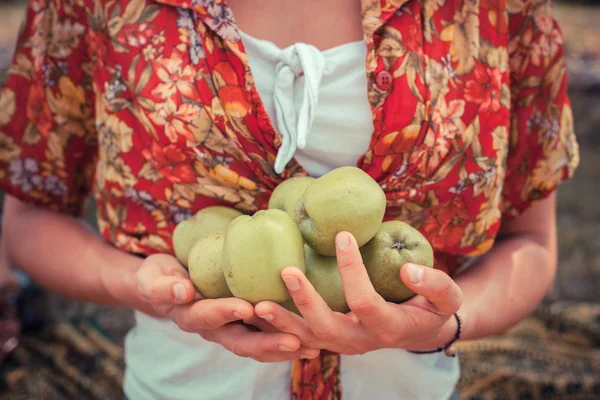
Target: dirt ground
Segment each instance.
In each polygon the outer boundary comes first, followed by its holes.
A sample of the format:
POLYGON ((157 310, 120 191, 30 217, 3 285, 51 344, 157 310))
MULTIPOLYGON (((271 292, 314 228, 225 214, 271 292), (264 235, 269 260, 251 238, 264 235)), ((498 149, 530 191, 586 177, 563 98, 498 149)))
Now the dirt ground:
MULTIPOLYGON (((573 104, 578 138, 581 150, 581 163, 574 179, 561 186, 558 192, 559 200, 558 227, 560 263, 559 271, 555 286, 547 300, 566 300, 600 302, 600 134, 599 130, 600 124, 600 42, 597 38, 600 34, 600 7, 569 5, 565 3, 555 3, 556 14, 565 36, 570 75, 571 100, 573 104)), ((66 300, 52 295, 48 303, 49 311, 55 318, 62 319, 80 315, 95 315, 115 340, 120 341, 132 322, 130 312, 66 300)), ((10 3, 0 1, 0 82, 2 78, 2 71, 9 62, 24 7, 24 2, 10 3)))

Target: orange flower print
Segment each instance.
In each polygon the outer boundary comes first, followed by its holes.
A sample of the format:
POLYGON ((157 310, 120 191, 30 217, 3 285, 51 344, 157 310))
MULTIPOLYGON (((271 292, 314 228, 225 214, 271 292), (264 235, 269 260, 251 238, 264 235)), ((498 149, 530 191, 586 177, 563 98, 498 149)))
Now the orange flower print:
POLYGON ((150 113, 150 117, 154 123, 160 126, 164 126, 165 134, 173 144, 177 141, 180 135, 189 140, 194 140, 194 137, 188 125, 200 116, 201 110, 199 106, 192 104, 182 104, 178 107, 171 98, 163 102, 158 103, 154 112, 150 113))
POLYGON ((236 118, 242 118, 246 116, 250 109, 250 103, 247 101, 244 90, 238 86, 226 85, 219 90, 219 97, 223 103, 226 113, 236 118))
POLYGON ((26 111, 28 119, 34 124, 37 129, 44 137, 48 137, 50 131, 53 125, 53 118, 46 97, 44 87, 38 82, 31 84, 29 91, 28 98, 26 105, 26 111))
POLYGON ((161 82, 152 90, 152 94, 162 99, 168 99, 178 92, 187 97, 193 98, 197 92, 194 86, 194 70, 192 65, 184 65, 184 61, 180 52, 176 50, 172 53, 170 58, 164 58, 153 63, 154 72, 161 82))
POLYGON ((497 112, 500 108, 501 91, 502 83, 502 74, 499 69, 487 67, 482 64, 477 64, 474 70, 474 75, 475 79, 467 81, 464 96, 466 101, 474 103, 480 103, 480 112, 497 112))

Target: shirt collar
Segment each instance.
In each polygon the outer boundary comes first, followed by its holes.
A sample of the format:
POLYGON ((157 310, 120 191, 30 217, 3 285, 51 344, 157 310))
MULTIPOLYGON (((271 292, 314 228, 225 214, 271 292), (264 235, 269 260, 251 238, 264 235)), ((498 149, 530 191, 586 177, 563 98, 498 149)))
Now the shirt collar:
MULTIPOLYGON (((153 0, 159 3, 176 7, 190 9, 194 10, 203 22, 217 34, 225 40, 231 40, 235 41, 239 40, 239 35, 231 11, 227 5, 226 0, 153 0)), ((365 38, 370 39, 375 32, 408 0, 360 0, 363 17, 362 21, 365 38)))

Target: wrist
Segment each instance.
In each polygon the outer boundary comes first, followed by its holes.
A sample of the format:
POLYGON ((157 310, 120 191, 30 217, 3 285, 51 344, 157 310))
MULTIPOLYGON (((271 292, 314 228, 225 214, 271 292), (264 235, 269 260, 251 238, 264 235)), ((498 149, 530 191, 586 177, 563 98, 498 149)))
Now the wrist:
MULTIPOLYGON (((443 347, 456 340, 456 338, 459 328, 459 323, 453 314, 440 329, 440 333, 439 340, 435 348, 443 347)), ((462 317, 461 320, 461 325, 460 329, 462 330, 462 317)))
POLYGON ((410 352, 420 354, 428 354, 444 352, 449 356, 454 356, 455 351, 454 348, 455 342, 461 337, 462 327, 461 318, 456 314, 451 315, 445 323, 440 326, 435 334, 431 336, 426 340, 418 344, 415 348, 409 349, 410 352))
POLYGON ((136 281, 136 274, 143 262, 143 259, 123 252, 117 249, 111 248, 109 253, 119 252, 118 263, 104 259, 104 264, 107 268, 102 268, 100 273, 101 283, 111 302, 115 306, 138 309, 144 303, 139 294, 136 281))

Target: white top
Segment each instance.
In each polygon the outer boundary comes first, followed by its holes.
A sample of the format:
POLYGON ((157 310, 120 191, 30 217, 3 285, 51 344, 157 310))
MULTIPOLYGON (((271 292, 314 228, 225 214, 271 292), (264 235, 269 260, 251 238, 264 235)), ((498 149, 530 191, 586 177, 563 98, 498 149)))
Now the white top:
POLYGON ((357 164, 358 158, 367 152, 373 130, 372 115, 367 95, 367 81, 365 69, 366 47, 364 41, 348 43, 322 52, 312 45, 297 43, 282 50, 270 42, 253 38, 242 32, 241 34, 259 95, 274 126, 282 137, 282 143, 276 159, 275 170, 279 174, 294 155, 300 164, 313 176, 320 176, 334 168, 357 164))
MULTIPOLYGON (((350 43, 322 52, 310 45, 296 44, 281 50, 274 44, 242 35, 257 88, 269 116, 282 136, 282 145, 276 160, 279 172, 294 155, 311 175, 319 176, 339 166, 354 165, 368 147, 373 127, 368 101, 365 65, 366 49, 363 42, 350 43)), ((127 336, 125 344, 126 369, 124 390, 130 400, 270 400, 289 399, 291 363, 261 363, 234 355, 218 345, 204 340, 200 336, 180 331, 172 321, 156 319, 136 311, 136 325, 127 336)), ((379 399, 442 400, 450 397, 458 380, 460 371, 457 358, 449 358, 442 354, 417 355, 398 349, 384 349, 357 356, 341 356, 342 395, 345 400, 379 399)))

